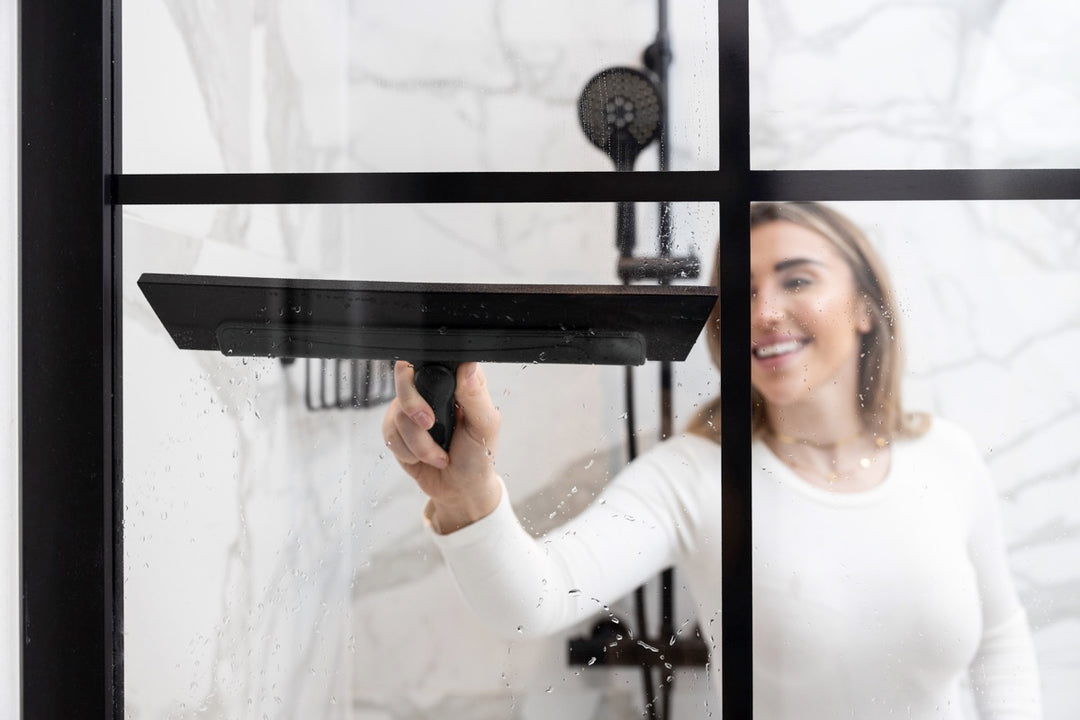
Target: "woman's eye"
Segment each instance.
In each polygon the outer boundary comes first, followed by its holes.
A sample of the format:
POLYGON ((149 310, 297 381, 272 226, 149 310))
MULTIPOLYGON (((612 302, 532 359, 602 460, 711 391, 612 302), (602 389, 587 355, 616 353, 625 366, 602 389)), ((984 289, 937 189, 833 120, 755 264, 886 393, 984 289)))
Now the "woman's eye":
POLYGON ((784 288, 797 291, 809 285, 811 282, 808 278, 798 277, 793 277, 784 281, 784 288))

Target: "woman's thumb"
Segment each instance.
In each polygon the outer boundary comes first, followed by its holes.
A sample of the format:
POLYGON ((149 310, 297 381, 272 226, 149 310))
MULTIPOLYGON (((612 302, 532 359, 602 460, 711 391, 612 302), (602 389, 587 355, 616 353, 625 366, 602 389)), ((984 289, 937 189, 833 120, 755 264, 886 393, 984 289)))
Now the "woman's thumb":
POLYGON ((477 362, 468 362, 459 365, 457 372, 455 398, 459 412, 459 420, 462 424, 462 428, 476 440, 492 446, 499 430, 500 418, 499 411, 495 407, 487 387, 485 375, 477 362))

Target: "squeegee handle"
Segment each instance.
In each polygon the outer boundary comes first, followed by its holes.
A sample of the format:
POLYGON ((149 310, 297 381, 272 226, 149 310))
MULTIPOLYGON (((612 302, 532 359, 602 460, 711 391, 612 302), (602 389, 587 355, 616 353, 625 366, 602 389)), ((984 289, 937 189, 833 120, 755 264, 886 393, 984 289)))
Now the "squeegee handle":
POLYGON ((433 438, 443 449, 448 451, 454 428, 455 420, 454 398, 457 363, 447 362, 425 362, 415 364, 414 382, 417 390, 434 411, 435 421, 429 432, 433 438))

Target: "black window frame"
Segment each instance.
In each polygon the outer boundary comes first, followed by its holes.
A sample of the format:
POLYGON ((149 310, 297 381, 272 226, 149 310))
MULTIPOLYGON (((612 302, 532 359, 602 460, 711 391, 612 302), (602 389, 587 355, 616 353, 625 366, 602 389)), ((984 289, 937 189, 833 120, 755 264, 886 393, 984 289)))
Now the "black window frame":
POLYGON ((19 0, 19 260, 21 716, 123 718, 121 235, 120 210, 124 204, 393 203, 506 203, 711 201, 719 207, 723 352, 721 386, 724 496, 723 641, 723 716, 752 718, 749 354, 739 350, 749 345, 748 204, 758 200, 941 200, 1080 199, 1080 169, 751 171, 749 136, 749 6, 747 0, 719 0, 719 168, 710 171, 610 173, 529 172, 146 175, 122 175, 120 161, 120 1, 19 0))

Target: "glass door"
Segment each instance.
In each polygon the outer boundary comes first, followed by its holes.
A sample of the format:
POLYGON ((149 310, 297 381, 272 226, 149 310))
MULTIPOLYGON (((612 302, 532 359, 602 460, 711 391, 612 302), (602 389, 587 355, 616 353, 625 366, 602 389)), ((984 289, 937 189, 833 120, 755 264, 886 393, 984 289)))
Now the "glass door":
POLYGON ((755 201, 824 201, 856 221, 882 255, 895 281, 904 331, 906 404, 961 427, 990 474, 1008 566, 1035 640, 1045 717, 1069 717, 1080 704, 1074 690, 1074 525, 1068 502, 1079 481, 1071 434, 1076 418, 1077 243, 1072 229, 1080 188, 1075 159, 1071 33, 1077 15, 1064 0, 908 7, 831 0, 811 10, 780 2, 477 3, 446 8, 429 3, 230 3, 227 8, 154 1, 73 8, 62 2, 21 3, 21 274, 23 706, 24 716, 445 718, 753 715, 755 674, 762 671, 758 545, 751 519, 752 445, 747 207, 755 201), (720 374, 702 342, 674 369, 492 363, 488 381, 504 419, 499 468, 524 527, 540 538, 580 512, 636 453, 685 428, 707 400, 722 396, 723 556, 722 617, 700 618, 682 575, 649 582, 644 624, 630 596, 550 639, 501 638, 468 612, 421 521, 424 498, 383 447, 379 426, 391 393, 385 364, 236 357, 178 349, 137 285, 144 273, 467 284, 658 284, 646 271, 630 278, 621 262, 618 206, 635 203, 633 258, 694 259, 700 270, 666 280, 675 285, 708 285, 714 261, 720 268, 720 374), (584 133, 578 107, 591 78, 617 67, 659 82, 667 133, 643 144, 629 173, 584 133), (638 626, 653 667, 568 661, 568 646, 593 632, 598 617, 638 626), (709 666, 675 660, 675 648, 712 619, 709 666), (672 605, 665 624, 654 621, 658 596, 672 605))

